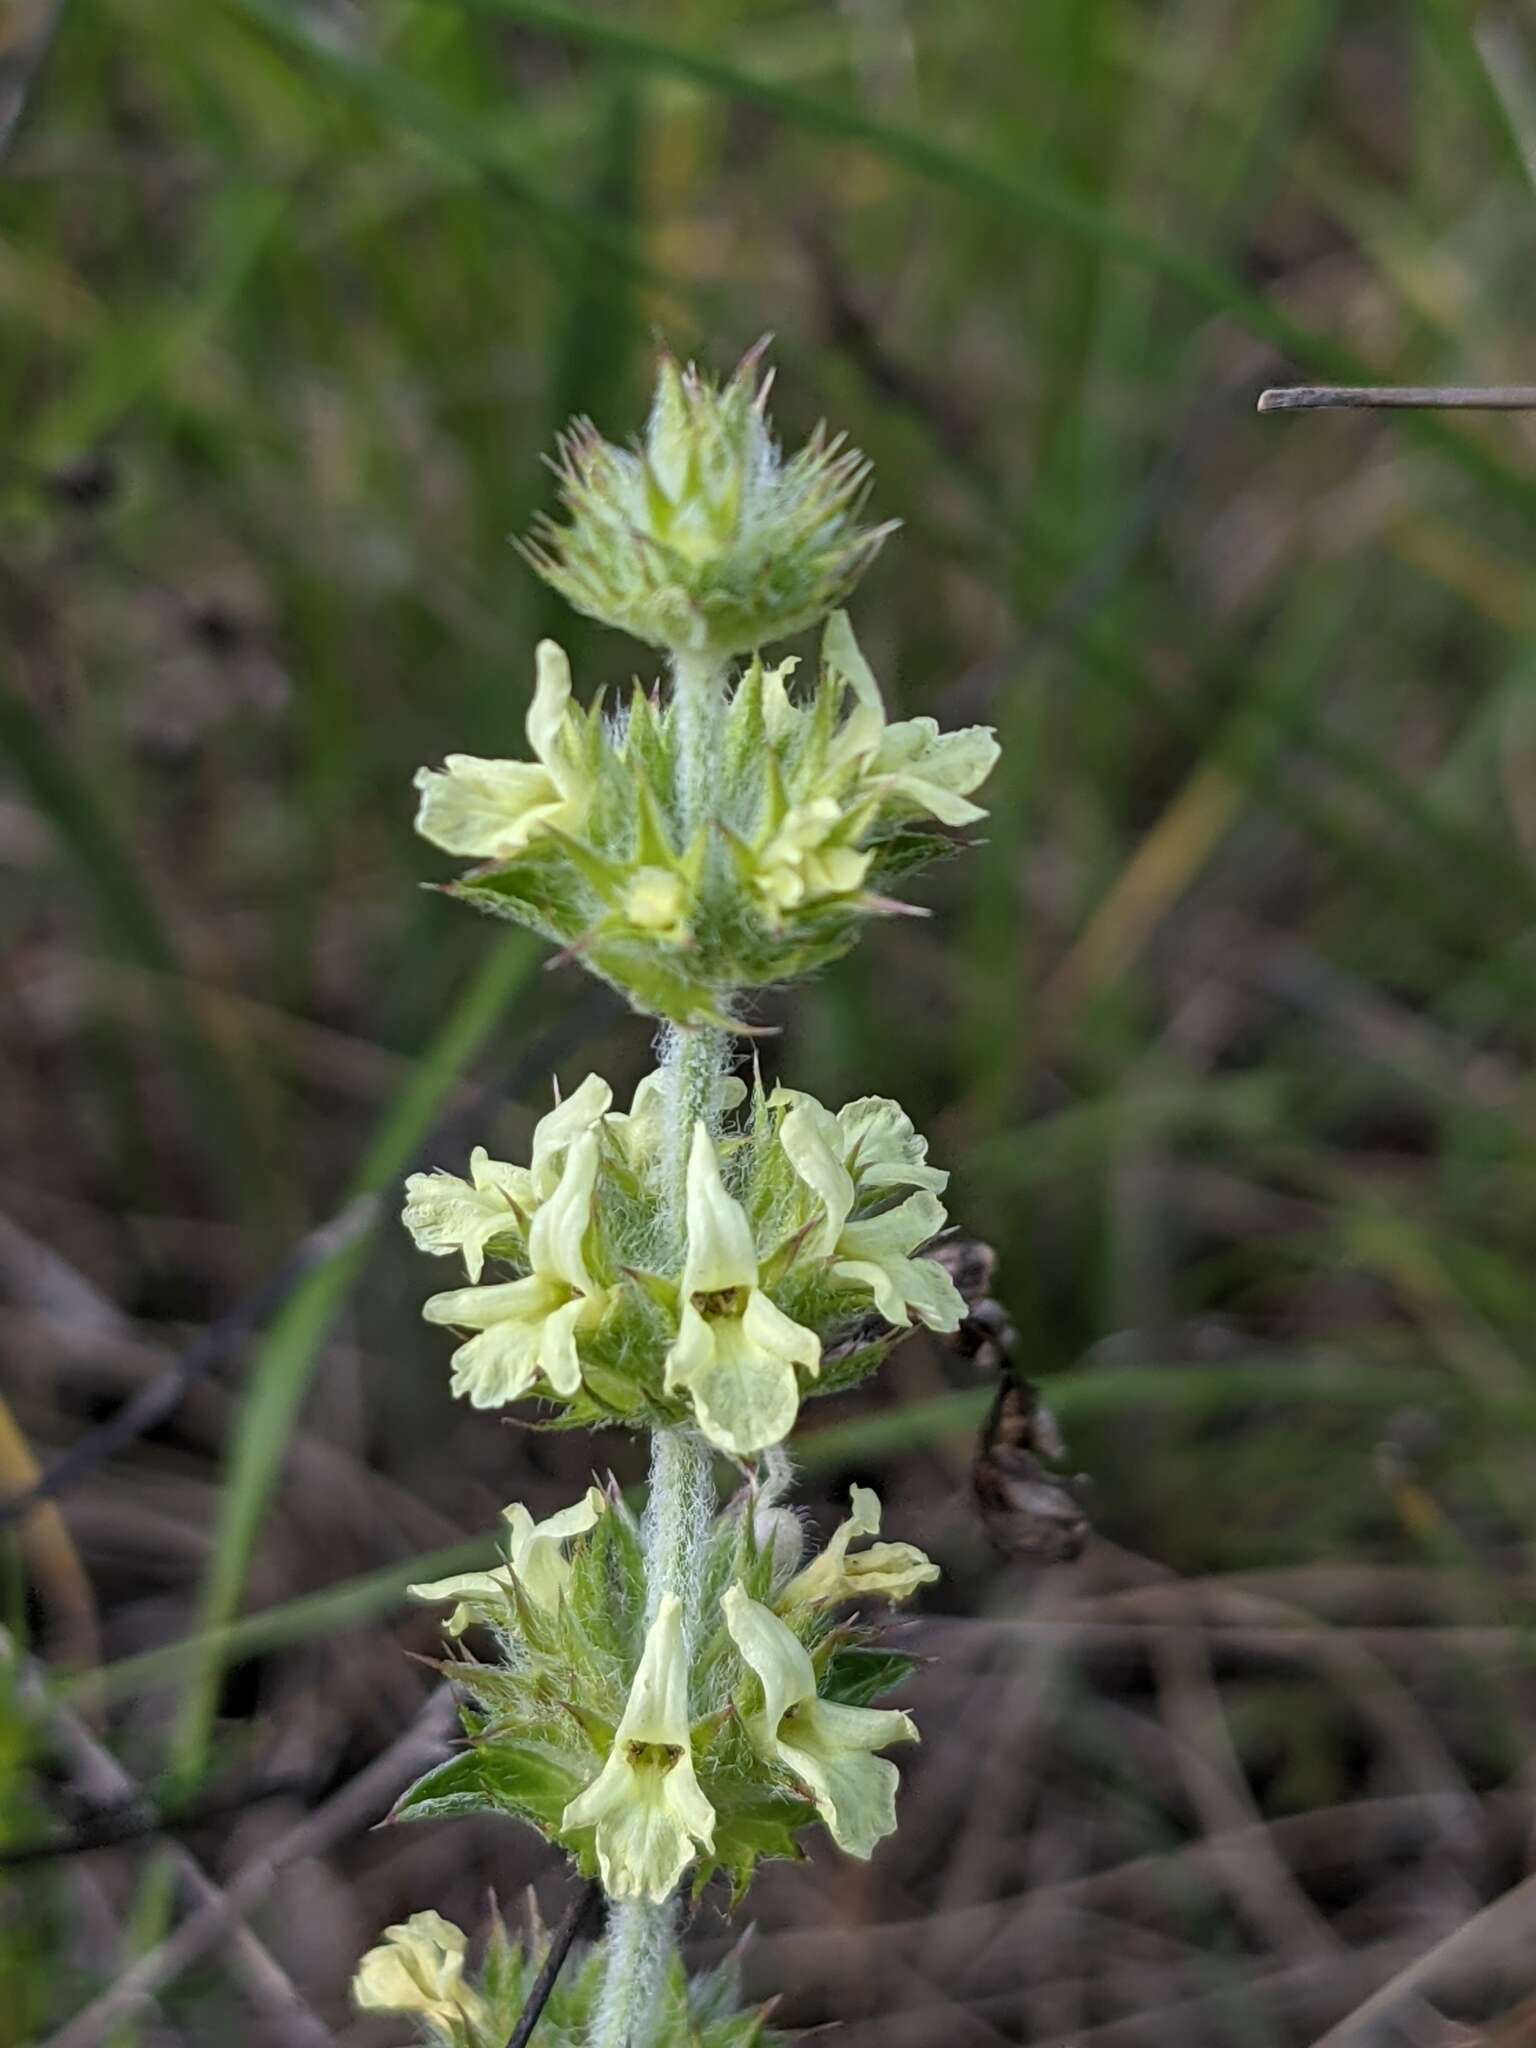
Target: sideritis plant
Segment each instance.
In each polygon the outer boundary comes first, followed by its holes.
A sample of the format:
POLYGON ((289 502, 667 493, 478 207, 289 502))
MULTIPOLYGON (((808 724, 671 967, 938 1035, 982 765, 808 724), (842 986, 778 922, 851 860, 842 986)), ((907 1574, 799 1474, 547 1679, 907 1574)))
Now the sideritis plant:
MULTIPOLYGON (((425 1317, 454 1331, 453 1390, 486 1411, 533 1399, 553 1408, 546 1427, 645 1429, 652 1439, 648 1496, 638 1519, 612 1486, 540 1521, 511 1505, 503 1565, 412 1590, 449 1606, 447 1635, 494 1642, 494 1662, 454 1661, 469 1744, 403 1796, 399 1817, 510 1813, 558 1844, 609 1899, 605 1941, 547 2008, 534 2039, 600 2048, 764 2040, 764 2015, 737 2010, 728 1977, 689 1986, 675 1955, 679 1901, 718 1878, 736 1903, 763 1857, 795 1858, 813 1826, 862 1859, 894 1828, 898 1772, 884 1752, 918 1737, 907 1713, 872 1703, 910 1667, 873 1647, 852 1606, 906 1597, 938 1573, 919 1549, 879 1538, 880 1502, 856 1486, 847 1518, 809 1562, 787 1494, 790 1438, 801 1401, 860 1381, 914 1325, 952 1332, 964 1307, 945 1270, 922 1254, 945 1225, 945 1176, 897 1102, 867 1096, 833 1111, 802 1091, 734 1073, 732 1041, 752 992, 800 977, 848 949, 866 919, 907 908, 890 893, 983 813, 970 799, 997 757, 991 731, 889 720, 840 602, 889 531, 860 525, 868 466, 822 434, 787 460, 772 439, 754 351, 723 387, 664 356, 644 440, 619 450, 580 422, 563 441, 559 477, 568 522, 543 522, 528 558, 578 608, 662 650, 666 682, 582 709, 560 647, 540 645, 525 760, 450 756, 418 774, 420 832, 470 865, 450 892, 537 930, 661 1022, 660 1063, 622 1110, 592 1074, 538 1123, 525 1164, 472 1152, 466 1170, 413 1176, 403 1218, 421 1251, 461 1263, 466 1282, 431 1296, 425 1317), (819 671, 802 686, 794 661, 766 664, 764 646, 824 619, 819 671), (745 1484, 723 1510, 716 1501, 715 1454, 736 1462, 745 1484)), ((475 1981, 460 1930, 428 1911, 393 1929, 360 1965, 353 1992, 362 2007, 406 2014, 444 2048, 503 2048, 533 1966, 498 1933, 475 1981)))

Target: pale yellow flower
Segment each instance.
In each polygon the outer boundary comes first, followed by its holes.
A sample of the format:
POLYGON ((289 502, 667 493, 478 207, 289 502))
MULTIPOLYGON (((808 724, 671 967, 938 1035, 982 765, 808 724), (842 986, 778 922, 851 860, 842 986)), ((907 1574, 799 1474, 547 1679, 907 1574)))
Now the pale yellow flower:
POLYGON ((361 2011, 414 2016, 452 2035, 488 2028, 491 2016, 483 1998, 464 1981, 466 1937, 459 1928, 434 1911, 414 1913, 407 1922, 385 1928, 383 1942, 363 1955, 351 1984, 352 2000, 361 2011))
POLYGON ((715 1813, 697 1782, 692 1758, 688 1695, 688 1670, 679 1600, 667 1594, 651 1627, 610 1752, 599 1776, 564 1810, 562 1832, 592 1825, 604 1887, 614 1898, 643 1897, 660 1904, 670 1895, 698 1849, 712 1849, 715 1813))
POLYGON ((588 1129, 569 1146, 557 1188, 536 1212, 528 1234, 529 1275, 511 1282, 456 1290, 430 1297, 421 1311, 428 1322, 479 1332, 453 1354, 452 1390, 479 1408, 497 1408, 525 1396, 541 1376, 553 1392, 569 1399, 582 1381, 577 1336, 602 1318, 609 1292, 596 1284, 587 1265, 586 1240, 592 1221, 600 1142, 596 1133, 588 1129))
POLYGON ((571 677, 568 657, 554 641, 544 640, 537 649, 537 682, 525 727, 535 761, 523 762, 455 754, 447 756, 443 770, 419 769, 414 782, 422 794, 415 823, 418 833, 446 852, 482 860, 509 860, 541 833, 553 827, 572 834, 582 826, 592 799, 592 781, 582 762, 576 716, 571 707, 571 677))
POLYGON ((457 1637, 475 1621, 504 1625, 509 1618, 512 1586, 516 1581, 533 1604, 551 1613, 557 1609, 570 1582, 571 1566, 563 1551, 566 1542, 593 1529, 609 1503, 601 1490, 593 1485, 581 1501, 537 1523, 522 1502, 509 1505, 502 1513, 510 1528, 508 1564, 489 1571, 458 1574, 438 1581, 407 1586, 409 1597, 425 1602, 459 1601, 443 1628, 448 1636, 457 1637))
POLYGON ((816 1333, 797 1324, 776 1307, 759 1285, 759 1269, 750 1223, 740 1204, 725 1190, 714 1145, 702 1121, 696 1125, 687 1172, 685 1207, 687 1241, 681 1291, 680 1328, 666 1359, 666 1391, 686 1390, 704 1434, 719 1447, 743 1458, 785 1438, 794 1424, 799 1398, 796 1366, 819 1373, 821 1345, 816 1333))
POLYGON ((773 911, 787 911, 859 891, 874 856, 846 844, 844 807, 830 797, 819 797, 792 807, 754 851, 752 887, 773 911))
POLYGON ((526 1207, 531 1208, 549 1199, 560 1181, 569 1148, 580 1136, 599 1127, 612 1101, 612 1087, 598 1075, 589 1074, 576 1090, 538 1121, 533 1131, 528 1176, 526 1207))
POLYGON ((442 1170, 409 1175, 402 1219, 419 1249, 436 1257, 461 1252, 470 1281, 479 1281, 488 1245, 499 1235, 522 1228, 524 1208, 532 1206, 528 1170, 492 1158, 479 1145, 471 1152, 469 1181, 442 1170))
POLYGON ((918 1547, 904 1543, 874 1543, 856 1552, 849 1552, 854 1537, 877 1537, 881 1522, 881 1505, 873 1490, 855 1484, 851 1490, 851 1511, 823 1550, 787 1584, 775 1603, 779 1610, 867 1598, 906 1599, 921 1586, 938 1580, 940 1570, 918 1547))
POLYGON ((807 1789, 836 1844, 854 1856, 867 1860, 878 1841, 895 1830, 895 1796, 900 1778, 894 1766, 874 1753, 894 1742, 919 1740, 915 1724, 904 1712, 855 1707, 820 1699, 809 1653, 785 1623, 736 1584, 723 1597, 722 1607, 729 1631, 743 1659, 762 1683, 763 1709, 747 1717, 747 1732, 761 1755, 786 1767, 807 1789))
POLYGON ((779 1089, 772 1100, 793 1103, 781 1126, 780 1140, 796 1172, 820 1203, 821 1214, 805 1243, 805 1254, 830 1259, 834 1275, 850 1284, 870 1288, 878 1312, 895 1327, 908 1327, 913 1317, 930 1329, 947 1333, 959 1327, 966 1305, 949 1276, 937 1263, 913 1255, 943 1229, 947 1214, 931 1188, 945 1177, 925 1164, 926 1146, 895 1103, 867 1097, 835 1117, 809 1095, 779 1089), (852 1214, 864 1190, 904 1184, 920 1183, 919 1190, 897 1206, 862 1218, 852 1214))
POLYGON ((823 640, 823 662, 851 685, 857 704, 835 739, 829 759, 834 767, 858 769, 857 796, 875 794, 953 826, 974 822, 987 814, 967 797, 990 773, 1001 752, 991 728, 973 727, 944 733, 930 716, 888 724, 877 681, 858 646, 846 613, 836 612, 829 617, 823 640))

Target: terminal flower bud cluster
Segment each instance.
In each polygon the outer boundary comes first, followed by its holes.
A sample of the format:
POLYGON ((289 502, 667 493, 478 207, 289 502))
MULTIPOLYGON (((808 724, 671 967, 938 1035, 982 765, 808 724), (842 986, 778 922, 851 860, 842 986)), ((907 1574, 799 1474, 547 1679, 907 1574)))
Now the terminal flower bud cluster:
POLYGON ((422 1251, 461 1258, 471 1283, 432 1295, 423 1315, 462 1334, 452 1361, 452 1391, 489 1410, 535 1397, 561 1406, 563 1424, 696 1425, 718 1449, 746 1459, 788 1436, 803 1396, 847 1387, 875 1366, 893 1341, 916 1324, 943 1333, 957 1328, 964 1305, 946 1271, 921 1253, 945 1227, 944 1172, 928 1163, 926 1143, 893 1100, 863 1097, 835 1114, 802 1092, 722 1081, 719 1101, 740 1117, 714 1137, 700 1120, 688 1146, 682 1246, 668 1237, 662 1119, 666 1077, 658 1071, 640 1082, 628 1113, 613 1110, 610 1086, 593 1075, 536 1125, 527 1167, 494 1160, 477 1147, 465 1179, 442 1169, 410 1178, 403 1219, 422 1251))
POLYGON ((577 420, 560 441, 556 474, 569 523, 541 518, 525 551, 532 565, 576 610, 662 649, 730 656, 794 634, 822 618, 846 594, 894 528, 858 524, 871 470, 861 455, 820 429, 786 461, 773 439, 765 410, 772 377, 758 378, 764 344, 757 345, 723 386, 663 353, 644 439, 626 450, 606 442, 589 420, 577 420))

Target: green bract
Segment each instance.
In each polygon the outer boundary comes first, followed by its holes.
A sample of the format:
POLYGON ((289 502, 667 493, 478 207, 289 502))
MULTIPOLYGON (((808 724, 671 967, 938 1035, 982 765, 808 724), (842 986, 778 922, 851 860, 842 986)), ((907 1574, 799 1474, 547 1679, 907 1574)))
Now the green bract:
POLYGON ((623 450, 604 441, 589 420, 577 420, 561 439, 557 475, 569 524, 540 519, 525 552, 535 569, 579 611, 666 650, 729 656, 793 634, 821 619, 855 582, 893 528, 857 525, 870 473, 864 458, 818 429, 804 448, 785 461, 771 436, 764 409, 771 379, 757 382, 761 343, 723 386, 663 354, 644 442, 623 450))
MULTIPOLYGON (((473 1152, 469 1181, 441 1171, 411 1177, 403 1218, 421 1248, 438 1256, 461 1252, 473 1277, 490 1261, 517 1274, 435 1294, 424 1306, 426 1320, 468 1333, 453 1356, 453 1390, 486 1409, 534 1396, 562 1404, 564 1425, 695 1423, 718 1448, 745 1458, 787 1436, 803 1395, 846 1387, 872 1368, 913 1321, 944 1332, 957 1328, 964 1305, 946 1272, 917 1252, 944 1228, 943 1173, 926 1162, 926 1144, 893 1101, 865 1097, 834 1115, 804 1094, 755 1089, 744 1121, 714 1139, 700 1122, 688 1157, 682 1245, 671 1238, 660 1126, 664 1077, 643 1080, 628 1115, 611 1111, 608 1086, 594 1076, 538 1124, 526 1169, 473 1152)), ((747 1094, 740 1082, 720 1083, 721 1102, 739 1108, 747 1094)))
POLYGON ((439 848, 480 862, 449 891, 475 907, 524 923, 573 953, 644 1011, 689 1026, 727 1021, 733 992, 795 979, 846 952, 867 916, 905 909, 889 894, 908 875, 954 848, 932 825, 963 826, 985 815, 969 798, 996 761, 997 745, 987 727, 943 735, 930 718, 887 724, 877 685, 843 614, 827 624, 818 683, 802 702, 790 690, 794 661, 767 670, 756 660, 745 670, 723 715, 719 772, 708 792, 709 815, 685 837, 681 824, 680 725, 674 709, 637 688, 612 718, 571 709, 565 657, 548 641, 540 648, 538 689, 527 726, 540 765, 450 755, 443 770, 421 770, 418 830, 439 848))
POLYGON ((399 1801, 397 1819, 493 1811, 521 1818, 564 1844, 613 1897, 664 1900, 690 1870, 695 1891, 720 1870, 739 1894, 760 1858, 797 1856, 797 1835, 819 1818, 840 1847, 863 1857, 892 1826, 896 1772, 873 1752, 917 1734, 908 1716, 868 1704, 909 1672, 909 1660, 865 1648, 867 1632, 830 1611, 852 1600, 898 1599, 938 1573, 911 1545, 878 1545, 849 1559, 850 1538, 879 1528, 879 1503, 867 1489, 855 1489, 854 1515, 802 1572, 759 1537, 760 1496, 751 1488, 715 1519, 705 1550, 699 1639, 689 1654, 678 1600, 664 1594, 648 1628, 639 1531, 620 1497, 597 1495, 536 1525, 521 1506, 507 1511, 513 1530, 507 1568, 412 1589, 417 1597, 464 1602, 460 1614, 495 1631, 501 1661, 444 1666, 467 1693, 468 1749, 428 1773, 399 1801), (517 1559, 531 1532, 550 1536, 560 1562, 551 1601, 537 1595, 517 1559))

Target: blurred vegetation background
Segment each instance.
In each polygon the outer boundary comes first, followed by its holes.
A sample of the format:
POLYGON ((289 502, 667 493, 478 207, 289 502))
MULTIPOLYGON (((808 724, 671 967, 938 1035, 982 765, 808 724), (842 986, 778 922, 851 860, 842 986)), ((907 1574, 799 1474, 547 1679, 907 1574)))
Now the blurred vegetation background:
MULTIPOLYGON (((1524 418, 1254 417, 1258 388, 1304 378, 1530 382, 1536 23, 1500 0, 661 1, 570 7, 509 0, 16 0, 0 16, 0 869, 0 1493, 12 1494, 215 1329, 206 1364, 170 1411, 1 1538, 0 1601, 18 1656, 0 1706, 0 2043, 44 2040, 172 1922, 154 1842, 56 1855, 125 1815, 81 1770, 67 1730, 120 1756, 175 1837, 222 1883, 346 1789, 428 1697, 435 1626, 400 1589, 486 1547, 503 1502, 567 1499, 593 1451, 457 1410, 417 1306, 435 1279, 392 1220, 402 1174, 484 1143, 514 1158, 551 1086, 601 1068, 622 1092, 649 1065, 646 1027, 523 943, 431 894, 447 866, 411 836, 411 773, 449 750, 519 753, 536 637, 559 634, 584 692, 648 672, 645 652, 564 613, 507 546, 552 495, 540 458, 574 411, 621 435, 639 422, 658 332, 718 370, 771 329, 785 439, 827 417, 876 460, 875 513, 904 521, 852 606, 893 710, 1000 727, 984 846, 924 885, 932 919, 895 922, 773 1014, 765 1063, 825 1098, 894 1093, 952 1168, 955 1219, 998 1251, 997 1292, 1068 1436, 1096 1537, 1069 1568, 998 1562, 978 1530, 967 1473, 992 1386, 971 1363, 914 1342, 871 1389, 805 1413, 806 1479, 824 1521, 856 1477, 949 1574, 904 1644, 942 1657, 911 1689, 925 1732, 898 1838, 869 1870, 824 1858, 761 1883, 748 1984, 850 2044, 1258 2042, 1528 2040, 1532 1724, 1536 911, 1536 430, 1524 418), (245 1332, 219 1322, 307 1242, 309 1270, 245 1332)), ((475 1926, 487 1887, 561 1911, 561 1879, 537 1843, 480 1823, 366 1834, 389 1793, 292 1862, 251 1922, 304 2000, 347 2042, 390 2037, 347 2016, 345 1980, 382 1921, 431 1904, 475 1926)), ((299 2040, 250 1962, 216 1943, 157 1997, 141 2040, 299 2040)), ((710 1910, 693 1931, 700 1959, 726 1940, 710 1910)))

